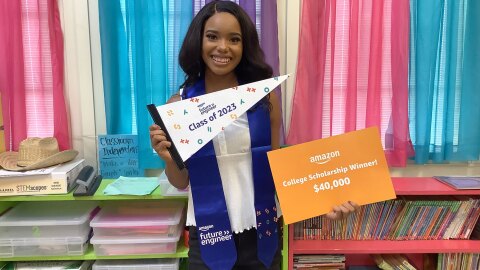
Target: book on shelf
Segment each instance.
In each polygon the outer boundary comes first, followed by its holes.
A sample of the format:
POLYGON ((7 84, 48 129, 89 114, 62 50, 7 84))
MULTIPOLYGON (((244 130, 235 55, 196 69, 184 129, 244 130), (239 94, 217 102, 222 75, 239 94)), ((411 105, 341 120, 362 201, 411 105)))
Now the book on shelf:
POLYGON ((53 167, 24 172, 13 172, 2 170, 0 170, 0 196, 36 195, 59 194, 65 194, 72 190, 75 185, 75 180, 84 166, 84 159, 78 159, 53 167))
POLYGON ((298 270, 332 270, 336 269, 341 270, 345 269, 345 255, 322 255, 295 255, 293 261, 293 269, 298 270))
POLYGON ((375 262, 379 268, 384 269, 390 269, 394 270, 398 269, 405 270, 417 270, 417 268, 411 264, 408 260, 404 255, 396 254, 375 254, 373 255, 372 255, 375 262))
POLYGON ((434 176, 433 178, 453 188, 458 190, 469 189, 480 189, 480 176, 434 176))

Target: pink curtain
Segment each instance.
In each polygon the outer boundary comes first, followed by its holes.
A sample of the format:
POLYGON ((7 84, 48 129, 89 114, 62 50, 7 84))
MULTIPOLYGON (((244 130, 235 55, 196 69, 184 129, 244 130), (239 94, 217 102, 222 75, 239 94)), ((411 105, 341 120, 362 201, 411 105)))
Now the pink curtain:
POLYGON ((373 126, 378 126, 388 162, 392 166, 405 166, 407 158, 413 154, 408 129, 408 56, 409 16, 409 0, 354 1, 344 0, 303 0, 302 5, 299 51, 291 120, 286 144, 296 144, 373 126))
POLYGON ((63 89, 63 37, 60 24, 57 0, 24 0, 18 1, 0 0, 0 60, 0 89, 2 96, 6 149, 16 151, 21 140, 35 136, 42 137, 53 136, 57 138, 61 150, 70 148, 69 122, 66 107, 63 89))

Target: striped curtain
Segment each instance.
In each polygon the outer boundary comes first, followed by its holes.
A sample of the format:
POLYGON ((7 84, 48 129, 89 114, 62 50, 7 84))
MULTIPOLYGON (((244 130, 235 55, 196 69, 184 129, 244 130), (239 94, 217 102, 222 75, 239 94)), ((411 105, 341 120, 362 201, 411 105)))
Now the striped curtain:
POLYGON ((302 5, 300 31, 299 51, 290 128, 286 144, 296 144, 373 126, 379 128, 384 151, 390 166, 406 166, 407 157, 413 154, 409 137, 408 114, 408 62, 409 0, 352 1, 346 0, 303 0, 302 5))
POLYGON ((63 82, 63 37, 60 24, 57 0, 0 0, 0 60, 0 87, 3 111, 6 149, 13 151, 18 150, 19 143, 27 137, 56 137, 61 150, 70 148, 69 122, 64 95, 63 82))
POLYGON ((102 64, 107 130, 107 134, 138 134, 139 150, 139 163, 140 169, 157 168, 164 166, 151 147, 149 136, 149 126, 153 123, 145 105, 153 103, 157 105, 163 105, 173 93, 177 92, 180 84, 183 80, 184 76, 177 63, 178 51, 192 16, 192 0, 99 0, 99 12, 102 58, 102 64))
POLYGON ((421 164, 431 161, 436 163, 478 160, 480 153, 480 49, 480 0, 411 0, 410 63, 409 88, 410 108, 409 112, 411 136, 415 147, 415 162, 421 164))
MULTIPOLYGON (((102 52, 102 62, 105 102, 108 134, 137 134, 139 138, 139 160, 141 169, 163 167, 164 165, 151 148, 148 134, 148 127, 152 122, 144 105, 151 103, 158 105, 164 104, 184 80, 184 74, 178 65, 178 54, 183 38, 194 15, 205 2, 188 0, 177 1, 169 0, 99 0, 100 29, 102 52)), ((267 60, 272 66, 275 74, 279 74, 278 41, 276 6, 276 1, 260 1, 240 1, 242 5, 251 16, 261 33, 261 42, 265 52, 267 60)))

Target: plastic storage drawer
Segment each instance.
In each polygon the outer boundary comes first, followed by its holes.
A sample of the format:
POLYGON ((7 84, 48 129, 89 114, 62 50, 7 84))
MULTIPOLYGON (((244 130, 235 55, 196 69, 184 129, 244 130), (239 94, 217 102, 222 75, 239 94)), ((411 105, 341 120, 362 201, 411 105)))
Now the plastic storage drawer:
POLYGON ((71 256, 84 255, 88 245, 87 242, 88 238, 88 234, 86 234, 82 237, 51 238, 22 238, 0 239, 0 257, 4 258, 32 256, 71 256))
POLYGON ((126 204, 112 205, 107 205, 101 209, 99 213, 90 223, 96 237, 111 237, 115 238, 124 237, 175 237, 183 228, 183 221, 182 217, 184 212, 185 203, 182 201, 163 201, 161 202, 138 202, 126 204))
POLYGON ((137 255, 144 254, 142 255, 155 254, 171 254, 176 253, 177 244, 180 237, 180 230, 177 236, 173 237, 99 237, 94 235, 91 239, 90 242, 94 247, 95 254, 99 256, 122 255, 137 255))
POLYGON ((9 239, 24 238, 62 238, 76 236, 82 236, 89 233, 90 229, 89 222, 96 206, 93 202, 67 201, 58 202, 52 201, 47 202, 22 202, 0 217, 0 241, 9 239))
POLYGON ((76 261, 42 261, 20 262, 10 262, 5 266, 5 270, 63 270, 61 269, 70 270, 90 270, 93 263, 93 261, 82 261, 78 260, 76 261))
POLYGON ((92 270, 179 270, 179 259, 166 258, 164 259, 152 259, 118 260, 97 260, 94 264, 92 270))
POLYGON ((165 171, 163 171, 158 178, 158 179, 160 190, 161 195, 167 197, 188 197, 188 191, 190 187, 186 187, 188 188, 182 190, 178 189, 172 185, 170 183, 165 173, 165 171))

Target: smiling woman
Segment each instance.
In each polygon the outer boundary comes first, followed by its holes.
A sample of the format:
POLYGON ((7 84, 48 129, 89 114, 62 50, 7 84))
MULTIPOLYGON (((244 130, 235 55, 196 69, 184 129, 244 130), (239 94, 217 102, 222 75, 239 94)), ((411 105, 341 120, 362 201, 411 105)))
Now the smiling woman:
MULTIPOLYGON (((167 177, 171 184, 179 188, 190 186, 186 226, 189 226, 189 268, 198 270, 209 269, 235 269, 276 270, 280 269, 281 256, 279 238, 281 212, 278 203, 275 199, 275 189, 266 153, 279 148, 281 117, 279 100, 276 93, 272 92, 229 125, 212 140, 186 161, 187 169, 178 170, 167 149, 171 146, 171 142, 167 140, 165 132, 155 125, 150 126, 151 143, 158 155, 165 161, 167 177), (216 235, 221 233, 222 237, 211 241, 206 241, 196 230, 200 228, 212 228, 203 235, 216 235)), ((270 78, 272 77, 272 68, 266 63, 255 26, 242 8, 232 1, 212 1, 199 11, 193 20, 186 34, 179 56, 179 63, 186 74, 186 79, 182 86, 182 99, 190 99, 208 93, 270 78)), ((356 204, 349 202, 333 208, 328 217, 333 219, 345 217, 356 209, 356 204)), ((180 101, 180 96, 173 96, 169 102, 180 101)), ((218 109, 219 114, 234 108, 218 109)))
MULTIPOLYGON (((281 120, 279 103, 275 94, 270 94, 256 106, 230 124, 209 143, 187 160, 187 169, 178 170, 167 150, 171 143, 166 140, 164 132, 154 125, 150 128, 152 146, 166 163, 166 173, 170 182, 180 188, 190 185, 189 204, 186 224, 190 227, 189 252, 189 269, 269 269, 280 270, 281 253, 279 244, 278 205, 275 201, 275 191, 265 152, 279 147, 280 127, 281 120)), ((255 26, 242 8, 233 2, 227 1, 213 1, 200 10, 193 20, 188 30, 179 55, 179 62, 186 74, 186 80, 183 85, 182 98, 189 99, 205 94, 272 77, 272 69, 265 61, 255 26)), ((218 110, 219 114, 236 108, 232 107, 218 110)), ((179 97, 173 97, 170 102, 177 101, 179 97)), ((194 127, 199 126, 203 123, 194 123, 194 127)))

